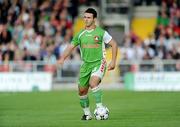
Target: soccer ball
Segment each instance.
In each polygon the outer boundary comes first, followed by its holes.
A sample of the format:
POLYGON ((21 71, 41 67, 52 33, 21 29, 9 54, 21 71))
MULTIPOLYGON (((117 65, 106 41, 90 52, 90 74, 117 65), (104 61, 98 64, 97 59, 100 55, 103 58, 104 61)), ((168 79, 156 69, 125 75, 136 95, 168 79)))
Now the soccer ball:
POLYGON ((109 116, 109 109, 105 106, 101 106, 103 107, 97 107, 94 111, 94 115, 96 120, 107 120, 109 116))

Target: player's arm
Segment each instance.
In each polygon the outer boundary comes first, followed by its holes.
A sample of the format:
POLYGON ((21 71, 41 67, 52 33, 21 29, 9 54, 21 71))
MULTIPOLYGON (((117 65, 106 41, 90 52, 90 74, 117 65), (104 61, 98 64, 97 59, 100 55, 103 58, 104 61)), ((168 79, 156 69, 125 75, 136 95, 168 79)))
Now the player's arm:
POLYGON ((63 64, 65 60, 68 56, 70 56, 71 53, 76 46, 77 45, 71 44, 69 44, 66 48, 59 60, 56 62, 59 64, 63 64))
POLYGON ((103 36, 103 41, 107 44, 109 44, 112 48, 112 59, 109 65, 108 66, 108 70, 113 70, 115 68, 117 55, 117 51, 118 49, 116 41, 112 39, 112 37, 106 30, 103 36))
POLYGON ((113 70, 114 69, 116 65, 116 61, 118 48, 117 44, 115 40, 111 39, 112 40, 108 43, 112 48, 112 59, 109 65, 108 66, 108 70, 113 70))
POLYGON ((67 57, 70 56, 70 55, 75 47, 79 45, 79 34, 78 34, 74 36, 71 42, 66 48, 60 58, 57 62, 57 64, 61 64, 62 65, 67 57))

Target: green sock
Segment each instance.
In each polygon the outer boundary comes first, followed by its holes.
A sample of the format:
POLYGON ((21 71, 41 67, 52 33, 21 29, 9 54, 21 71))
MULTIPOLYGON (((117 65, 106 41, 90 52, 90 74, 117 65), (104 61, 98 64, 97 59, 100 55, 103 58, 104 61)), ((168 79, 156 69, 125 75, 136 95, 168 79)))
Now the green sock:
POLYGON ((102 92, 100 88, 99 87, 98 85, 97 87, 93 88, 92 87, 92 92, 95 98, 96 104, 102 103, 102 92))
POLYGON ((82 95, 84 96, 80 96, 80 104, 82 108, 90 107, 89 106, 89 99, 87 95, 82 95))

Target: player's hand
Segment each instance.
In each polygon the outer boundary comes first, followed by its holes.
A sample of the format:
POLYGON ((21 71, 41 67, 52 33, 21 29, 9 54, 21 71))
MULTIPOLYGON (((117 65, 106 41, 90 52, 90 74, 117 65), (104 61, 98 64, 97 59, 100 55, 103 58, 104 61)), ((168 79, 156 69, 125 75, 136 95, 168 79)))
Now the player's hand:
POLYGON ((108 71, 113 70, 114 70, 115 66, 115 62, 111 61, 109 65, 108 66, 108 71))
POLYGON ((64 62, 64 60, 65 59, 61 58, 57 61, 56 65, 59 66, 63 66, 64 62))

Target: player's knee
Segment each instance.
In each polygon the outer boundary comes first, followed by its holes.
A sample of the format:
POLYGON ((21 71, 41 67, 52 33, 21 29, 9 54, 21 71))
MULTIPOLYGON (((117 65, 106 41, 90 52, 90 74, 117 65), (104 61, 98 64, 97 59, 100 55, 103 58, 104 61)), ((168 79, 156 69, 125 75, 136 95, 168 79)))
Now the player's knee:
POLYGON ((88 90, 84 89, 79 89, 79 95, 82 96, 87 94, 88 90))
POLYGON ((99 82, 90 82, 90 85, 91 89, 97 87, 99 84, 99 82))
POLYGON ((98 85, 99 84, 91 83, 90 85, 91 89, 97 87, 98 85))
POLYGON ((91 88, 97 87, 101 81, 101 79, 97 76, 92 76, 90 80, 89 84, 91 88))

